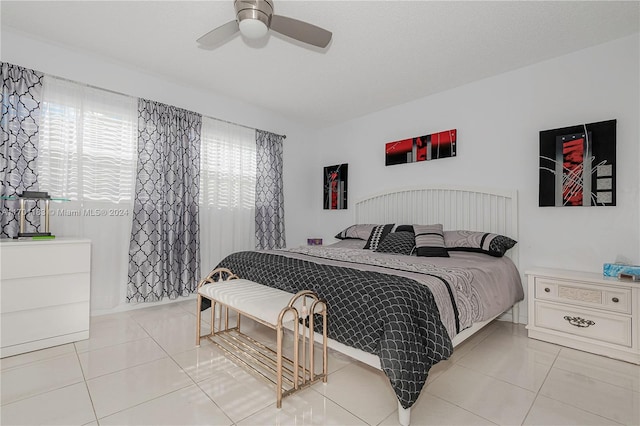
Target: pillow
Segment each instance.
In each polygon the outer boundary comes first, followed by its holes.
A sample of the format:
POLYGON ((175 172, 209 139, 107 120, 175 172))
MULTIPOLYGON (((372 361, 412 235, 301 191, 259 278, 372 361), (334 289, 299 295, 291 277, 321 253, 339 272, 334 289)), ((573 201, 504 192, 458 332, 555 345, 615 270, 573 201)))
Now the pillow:
POLYGON ((460 230, 455 231, 445 231, 444 234, 445 245, 448 250, 458 251, 479 252, 488 254, 495 257, 501 257, 518 242, 508 237, 502 235, 491 233, 479 232, 460 230))
POLYGON ((435 225, 413 225, 415 233, 415 243, 417 256, 434 257, 449 257, 445 244, 443 234, 443 228, 442 224, 437 224, 435 225))
POLYGON ((394 226, 394 224, 386 224, 384 225, 378 225, 373 228, 365 246, 364 245, 364 249, 376 250, 380 242, 390 233, 394 226))
POLYGON ((367 240, 371 234, 373 228, 378 225, 372 224, 357 224, 349 227, 345 229, 336 235, 335 238, 340 239, 358 239, 367 240))
POLYGON ((388 234, 378 245, 378 246, 375 250, 376 252, 397 254, 404 255, 411 255, 415 247, 415 237, 413 232, 402 231, 398 232, 396 231, 388 234))
POLYGON ((407 232, 414 233, 414 229, 412 225, 398 225, 395 230, 395 232, 407 232))

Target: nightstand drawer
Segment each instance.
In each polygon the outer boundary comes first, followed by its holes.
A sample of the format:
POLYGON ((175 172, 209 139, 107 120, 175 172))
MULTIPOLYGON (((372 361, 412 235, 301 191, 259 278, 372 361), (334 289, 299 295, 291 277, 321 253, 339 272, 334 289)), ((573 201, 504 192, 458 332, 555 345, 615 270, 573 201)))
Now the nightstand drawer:
POLYGON ((632 346, 632 330, 630 317, 577 307, 558 305, 550 303, 535 301, 535 326, 554 330, 603 342, 611 343, 628 347, 632 346))
POLYGON ((582 284, 578 282, 567 281, 543 278, 535 278, 535 295, 536 299, 542 299, 551 301, 595 308, 624 313, 631 314, 631 290, 623 288, 616 288, 591 284, 582 284))

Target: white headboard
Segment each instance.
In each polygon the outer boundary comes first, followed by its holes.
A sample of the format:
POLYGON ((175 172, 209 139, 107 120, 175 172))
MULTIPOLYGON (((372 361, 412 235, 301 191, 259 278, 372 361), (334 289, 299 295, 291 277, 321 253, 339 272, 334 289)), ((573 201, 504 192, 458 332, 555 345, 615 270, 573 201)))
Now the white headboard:
MULTIPOLYGON (((355 203, 355 223, 363 224, 367 223, 382 224, 386 223, 405 224, 443 224, 444 230, 467 230, 497 233, 518 240, 518 203, 516 190, 493 189, 452 186, 432 186, 397 190, 370 196, 355 203)), ((517 245, 506 254, 518 265, 517 245)))

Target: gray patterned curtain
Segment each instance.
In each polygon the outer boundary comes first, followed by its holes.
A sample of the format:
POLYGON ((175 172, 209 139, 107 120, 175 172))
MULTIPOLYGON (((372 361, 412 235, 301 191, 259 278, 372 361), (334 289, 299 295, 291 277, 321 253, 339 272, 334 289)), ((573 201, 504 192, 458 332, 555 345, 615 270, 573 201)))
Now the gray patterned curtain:
POLYGON ((129 253, 129 279, 127 301, 144 302, 161 300, 165 296, 174 299, 194 292, 200 275, 200 258, 198 209, 200 161, 200 141, 202 121, 201 115, 157 102, 139 99, 138 106, 139 115, 138 134, 138 160, 133 222, 129 253))
MULTIPOLYGON (((2 109, 0 122, 2 131, 2 146, 0 150, 0 159, 1 195, 5 197, 11 197, 25 190, 38 191, 36 167, 36 161, 38 153, 38 135, 43 74, 18 66, 7 63, 1 63, 2 86, 1 99, 2 109)), ((0 237, 13 237, 18 235, 19 201, 1 199, 0 204, 0 237)), ((39 215, 35 214, 35 205, 26 215, 27 224, 32 232, 34 227, 39 224, 39 215)))
POLYGON ((256 207, 255 211, 256 225, 256 249, 277 249, 286 247, 285 234, 284 215, 283 178, 283 136, 264 131, 256 130, 256 172, 256 192, 255 197, 256 207))

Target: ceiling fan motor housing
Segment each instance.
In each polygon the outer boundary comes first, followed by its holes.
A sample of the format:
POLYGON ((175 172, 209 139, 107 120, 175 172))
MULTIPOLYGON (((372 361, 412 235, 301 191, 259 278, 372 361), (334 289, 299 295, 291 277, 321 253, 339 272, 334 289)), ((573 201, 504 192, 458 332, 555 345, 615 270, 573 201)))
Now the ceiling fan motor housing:
POLYGON ((273 2, 270 0, 234 0, 234 6, 236 13, 236 18, 239 24, 246 19, 252 19, 257 20, 265 24, 267 28, 270 28, 271 20, 273 13, 273 2))

